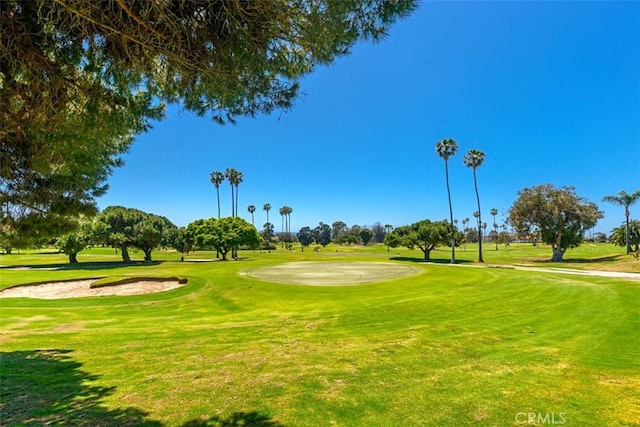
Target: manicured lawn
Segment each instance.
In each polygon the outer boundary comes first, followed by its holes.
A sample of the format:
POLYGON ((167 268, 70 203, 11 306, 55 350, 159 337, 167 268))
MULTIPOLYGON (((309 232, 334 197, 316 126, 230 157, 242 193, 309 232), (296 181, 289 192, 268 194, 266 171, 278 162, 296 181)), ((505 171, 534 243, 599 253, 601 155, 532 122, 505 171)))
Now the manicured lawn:
MULTIPOLYGON (((510 269, 454 267, 447 265, 448 250, 434 251, 435 263, 420 263, 421 252, 403 249, 328 247, 320 251, 241 252, 242 261, 216 262, 185 262, 216 257, 210 253, 189 254, 182 263, 177 253, 153 253, 158 263, 122 266, 112 249, 96 249, 79 254, 80 265, 68 269, 64 255, 31 253, 0 257, 0 264, 19 266, 23 269, 0 268, 1 287, 19 283, 99 276, 177 276, 190 278, 187 287, 153 295, 52 300, 0 299, 1 394, 0 425, 164 425, 171 426, 228 425, 284 426, 519 425, 533 413, 539 425, 557 423, 582 426, 640 425, 640 281, 519 271, 510 269), (301 261, 346 262, 389 262, 420 268, 421 274, 383 282, 344 287, 300 286, 265 282, 238 273, 262 266, 301 261)), ((611 245, 582 246, 565 257, 576 260, 560 267, 640 271, 640 263, 611 245)), ((550 249, 511 245, 507 250, 487 246, 484 257, 489 265, 526 264, 547 267, 550 249)), ((473 265, 475 246, 456 251, 461 264, 473 265)))

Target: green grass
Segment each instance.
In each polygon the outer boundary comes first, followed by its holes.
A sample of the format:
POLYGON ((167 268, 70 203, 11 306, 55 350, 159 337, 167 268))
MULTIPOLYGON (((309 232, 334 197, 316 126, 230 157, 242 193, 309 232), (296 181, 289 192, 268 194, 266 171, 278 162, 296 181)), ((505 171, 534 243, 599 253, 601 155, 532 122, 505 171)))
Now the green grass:
MULTIPOLYGON (((1 287, 22 283, 87 277, 176 276, 189 278, 189 285, 172 291, 142 296, 38 300, 21 298, 0 300, 1 425, 130 425, 169 426, 234 425, 279 426, 517 425, 518 413, 562 414, 568 426, 640 425, 640 350, 640 281, 498 269, 459 268, 446 265, 448 250, 433 252, 434 263, 420 263, 421 252, 394 249, 329 246, 317 253, 307 250, 241 253, 241 262, 180 262, 178 253, 153 253, 158 263, 122 266, 112 249, 96 249, 79 254, 80 265, 68 269, 64 255, 32 252, 0 257, 0 265, 23 266, 19 269, 0 268, 1 287), (315 287, 268 283, 237 274, 243 270, 290 261, 389 261, 420 267, 422 274, 401 279, 349 287, 315 287)), ((619 256, 620 248, 599 245, 569 251, 566 258, 576 260, 560 267, 638 271, 639 263, 619 256)), ((512 245, 506 250, 487 247, 484 254, 488 265, 520 265, 551 266, 548 248, 512 245)), ((456 251, 461 264, 472 264, 477 254, 470 247, 456 251)), ((216 257, 209 252, 185 256, 185 261, 216 257)))

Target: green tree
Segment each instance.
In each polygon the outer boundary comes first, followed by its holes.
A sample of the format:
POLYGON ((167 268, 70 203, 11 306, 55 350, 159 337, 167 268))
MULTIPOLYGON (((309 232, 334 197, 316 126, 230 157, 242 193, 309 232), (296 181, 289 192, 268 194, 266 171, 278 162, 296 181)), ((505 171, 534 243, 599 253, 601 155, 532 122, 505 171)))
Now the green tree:
POLYGON ((88 247, 91 242, 91 227, 90 223, 82 223, 75 232, 68 233, 56 239, 55 246, 62 252, 68 256, 69 263, 74 264, 78 262, 77 258, 77 254, 88 247))
POLYGON ((640 199, 640 190, 636 190, 634 193, 630 194, 623 190, 622 190, 615 196, 610 195, 604 197, 603 201, 611 203, 619 206, 623 206, 625 209, 626 227, 625 236, 627 244, 626 245, 626 250, 627 254, 631 252, 630 232, 629 219, 630 212, 628 208, 640 199))
POLYGON ((220 219, 212 218, 194 221, 187 226, 190 235, 196 246, 203 248, 215 248, 222 256, 222 261, 227 260, 227 254, 234 249, 243 246, 255 247, 259 246, 261 239, 255 227, 243 219, 238 217, 224 217, 220 219))
POLYGON ((316 243, 321 245, 325 248, 331 241, 331 229, 326 223, 320 222, 318 226, 314 228, 312 233, 316 243))
POLYGON ((448 200, 450 215, 450 223, 451 231, 450 229, 451 249, 451 263, 456 263, 455 254, 455 226, 453 220, 453 215, 448 169, 448 162, 449 158, 456 154, 458 150, 458 146, 455 140, 451 139, 444 139, 441 141, 436 142, 436 153, 444 160, 445 164, 446 185, 447 187, 448 200))
POLYGON ((402 245, 402 240, 399 234, 397 233, 390 232, 385 235, 384 241, 383 243, 387 246, 387 250, 389 253, 391 247, 394 248, 398 247, 398 246, 402 245))
MULTIPOLYGON (((425 260, 430 260, 430 254, 432 250, 439 246, 450 244, 451 227, 449 221, 439 221, 433 222, 427 219, 416 222, 409 226, 399 227, 394 230, 391 234, 396 234, 399 238, 403 245, 410 249, 417 247, 423 251, 425 260)), ((455 237, 455 242, 459 243, 463 241, 463 235, 454 228, 455 237)))
POLYGON ((312 243, 314 242, 312 231, 309 226, 305 226, 300 229, 297 236, 298 240, 303 247, 307 247, 312 243))
POLYGON ((145 213, 137 209, 127 208, 120 206, 109 206, 102 211, 96 218, 92 227, 93 240, 99 242, 109 245, 120 250, 123 261, 128 264, 131 260, 128 249, 137 243, 134 227, 143 220, 145 213))
POLYGON ((221 183, 225 180, 225 176, 222 172, 218 171, 215 171, 211 172, 210 177, 211 183, 215 186, 216 190, 217 198, 217 208, 218 218, 220 218, 220 201, 219 190, 221 183))
POLYGON ((630 246, 634 247, 631 252, 638 252, 640 247, 640 220, 630 220, 624 224, 613 229, 609 237, 609 242, 619 246, 630 246))
POLYGON ((172 233, 177 227, 166 218, 161 216, 147 213, 143 213, 141 218, 133 227, 134 241, 132 245, 144 251, 144 261, 152 261, 151 252, 159 246, 170 246, 172 233))
POLYGON ((338 220, 339 221, 334 221, 332 224, 332 235, 334 242, 338 243, 341 237, 344 234, 348 232, 348 227, 346 223, 338 220))
POLYGON ((299 90, 299 81, 320 64, 331 63, 360 40, 379 40, 397 19, 409 15, 416 7, 414 0, 331 1, 327 0, 290 2, 270 1, 237 2, 215 1, 174 2, 170 1, 123 1, 97 2, 85 1, 8 0, 0 2, 0 44, 2 51, 0 74, 0 146, 2 161, 0 165, 0 206, 11 204, 11 225, 22 228, 48 225, 56 236, 73 226, 61 220, 68 215, 96 213, 94 199, 106 191, 106 179, 136 135, 147 130, 153 120, 162 119, 165 103, 180 103, 186 109, 201 115, 209 115, 218 122, 233 121, 235 116, 256 114, 291 108, 299 90))
POLYGON ((493 220, 493 224, 494 232, 495 240, 494 238, 496 250, 498 250, 498 225, 496 221, 496 215, 498 214, 498 210, 496 208, 492 208, 490 211, 491 216, 492 214, 493 220))
POLYGON ((364 229, 361 229, 359 235, 362 241, 364 246, 366 246, 373 236, 373 235, 372 231, 366 228, 362 228, 364 229))
POLYGON ((594 226, 603 215, 595 204, 576 195, 574 187, 568 186, 557 188, 550 184, 546 184, 520 190, 519 196, 509 211, 509 221, 519 234, 533 234, 537 230, 539 231, 542 241, 552 247, 552 261, 558 262, 563 260, 563 256, 567 249, 576 247, 583 241, 585 232, 594 226))
MULTIPOLYGON (((484 163, 485 153, 479 150, 473 149, 468 151, 465 155, 463 160, 465 165, 473 170, 474 186, 476 195, 478 211, 478 224, 482 224, 481 216, 481 212, 480 201, 477 182, 476 169, 484 163)), ((483 238, 482 237, 482 231, 479 225, 478 230, 478 262, 483 262, 482 247, 483 238)))

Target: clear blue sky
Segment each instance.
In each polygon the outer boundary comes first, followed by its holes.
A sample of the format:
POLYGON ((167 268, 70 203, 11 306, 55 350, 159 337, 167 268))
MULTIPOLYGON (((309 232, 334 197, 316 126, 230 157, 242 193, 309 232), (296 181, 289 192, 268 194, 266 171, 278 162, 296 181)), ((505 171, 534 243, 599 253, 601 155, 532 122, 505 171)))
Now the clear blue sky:
MULTIPOLYGON (((302 80, 302 93, 293 110, 255 118, 240 118, 236 125, 221 126, 170 106, 165 119, 136 139, 122 166, 109 178, 110 192, 98 200, 99 206, 122 205, 165 216, 181 227, 196 219, 217 216, 216 193, 208 177, 211 171, 234 167, 245 174, 239 190, 240 215, 250 221, 247 205, 255 204, 258 229, 265 222, 264 203, 271 203, 270 220, 280 229, 278 208, 286 204, 293 208, 291 230, 341 220, 349 224, 370 225, 376 222, 398 226, 426 218, 437 220, 448 218, 444 163, 435 153, 435 142, 448 137, 458 141, 459 153, 449 161, 454 217, 463 220, 476 210, 472 171, 463 165, 463 154, 474 148, 486 152, 485 162, 477 171, 483 218, 491 226, 490 208, 497 208, 500 222, 522 188, 546 183, 575 186, 578 194, 598 204, 606 214, 595 230, 607 232, 624 221, 623 208, 601 202, 603 196, 640 189, 640 2, 423 2, 414 15, 396 24, 381 44, 360 43, 346 56, 302 80)), ((222 216, 230 215, 232 202, 227 181, 221 187, 222 216)), ((632 217, 640 219, 640 203, 631 208, 632 217)))

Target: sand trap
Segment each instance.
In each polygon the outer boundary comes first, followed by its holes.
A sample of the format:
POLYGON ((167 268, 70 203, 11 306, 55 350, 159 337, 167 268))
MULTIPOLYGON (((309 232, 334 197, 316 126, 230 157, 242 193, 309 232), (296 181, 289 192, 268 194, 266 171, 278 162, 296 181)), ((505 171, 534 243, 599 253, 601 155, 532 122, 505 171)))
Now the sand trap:
POLYGON ((33 285, 17 286, 0 291, 0 298, 22 297, 44 299, 56 299, 80 297, 89 297, 109 295, 116 295, 121 296, 154 293, 166 291, 180 287, 185 285, 176 280, 156 281, 139 281, 130 283, 94 288, 90 288, 91 284, 97 279, 88 279, 75 281, 55 282, 33 285))
POLYGON ((356 285, 393 279, 420 273, 424 270, 416 267, 401 265, 391 263, 359 262, 346 263, 336 262, 294 262, 272 266, 268 266, 245 271, 240 274, 266 281, 292 284, 316 286, 335 286, 356 285))

